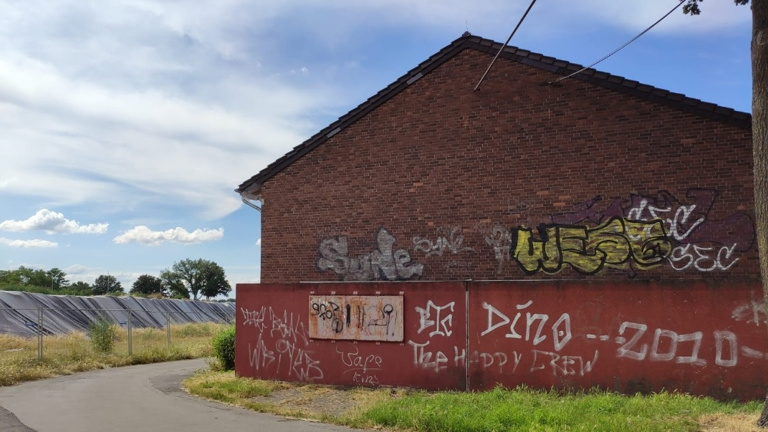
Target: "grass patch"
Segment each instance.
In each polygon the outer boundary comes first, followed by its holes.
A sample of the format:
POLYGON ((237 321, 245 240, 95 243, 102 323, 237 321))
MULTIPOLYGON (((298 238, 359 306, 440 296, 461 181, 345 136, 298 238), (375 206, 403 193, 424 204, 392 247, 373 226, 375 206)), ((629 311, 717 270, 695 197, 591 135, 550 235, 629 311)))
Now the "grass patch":
POLYGON ((701 421, 704 415, 744 413, 753 414, 756 422, 762 404, 757 402, 746 404, 717 402, 712 399, 680 394, 661 393, 647 396, 627 396, 603 392, 562 394, 521 388, 513 390, 498 388, 489 392, 464 394, 456 392, 438 393, 420 392, 374 407, 363 414, 375 424, 419 431, 465 431, 470 432, 515 430, 538 431, 685 431, 698 431, 702 429, 701 421))
POLYGON ((43 359, 38 361, 38 342, 36 338, 26 338, 10 335, 0 335, 0 386, 12 385, 22 382, 59 376, 84 371, 111 367, 179 360, 212 356, 211 338, 227 325, 205 324, 186 324, 171 327, 171 345, 168 344, 166 331, 149 328, 132 330, 132 355, 128 355, 128 331, 121 328, 114 328, 114 335, 108 335, 114 343, 111 350, 102 351, 103 345, 94 343, 86 334, 77 332, 59 336, 45 336, 43 340, 43 359))
POLYGON ((259 396, 268 396, 275 390, 283 387, 282 383, 275 381, 268 381, 256 380, 245 378, 236 378, 233 372, 199 372, 186 380, 184 386, 194 394, 202 397, 230 404, 236 405, 245 400, 259 396))
POLYGON ((192 394, 258 411, 293 417, 299 417, 359 428, 373 428, 399 431, 450 432, 535 431, 737 431, 757 430, 755 424, 763 402, 741 403, 722 403, 709 398, 667 393, 628 396, 596 391, 566 394, 521 388, 511 390, 499 388, 486 392, 432 392, 385 388, 376 389, 348 388, 236 378, 233 372, 204 371, 185 381, 185 387, 192 394))

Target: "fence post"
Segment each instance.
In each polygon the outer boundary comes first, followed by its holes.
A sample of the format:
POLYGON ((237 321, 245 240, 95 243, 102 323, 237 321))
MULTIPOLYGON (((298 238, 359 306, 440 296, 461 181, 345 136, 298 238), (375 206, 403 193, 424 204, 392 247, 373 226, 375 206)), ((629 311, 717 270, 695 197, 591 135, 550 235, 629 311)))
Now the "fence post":
POLYGON ((171 343, 171 320, 170 313, 166 313, 167 325, 166 324, 167 330, 167 345, 170 349, 171 343))
POLYGON ((43 357, 43 308, 39 306, 38 311, 38 360, 42 361, 43 357))
POLYGON ((132 313, 131 309, 128 309, 128 335, 127 339, 128 345, 128 355, 132 357, 132 313))

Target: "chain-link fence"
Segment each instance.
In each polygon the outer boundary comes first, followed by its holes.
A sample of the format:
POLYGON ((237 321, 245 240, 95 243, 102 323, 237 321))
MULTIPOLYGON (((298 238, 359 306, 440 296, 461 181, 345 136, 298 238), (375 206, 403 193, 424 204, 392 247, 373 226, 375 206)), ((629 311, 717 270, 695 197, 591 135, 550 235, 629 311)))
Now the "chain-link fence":
MULTIPOLYGON (((97 323, 106 322, 115 329, 115 344, 112 351, 126 353, 130 356, 135 354, 137 350, 148 350, 160 345, 171 346, 174 341, 174 334, 180 339, 188 337, 210 337, 211 329, 206 325, 227 324, 234 324, 234 306, 211 307, 204 311, 194 310, 180 310, 176 311, 162 310, 155 311, 142 309, 91 309, 69 308, 0 308, 0 335, 4 334, 10 336, 4 341, 0 340, 0 356, 7 355, 31 357, 34 350, 31 345, 35 340, 37 344, 36 357, 41 361, 45 355, 47 341, 57 339, 56 348, 66 350, 68 345, 74 346, 77 339, 87 338, 97 323)), ((70 348, 74 356, 74 348, 70 348)))

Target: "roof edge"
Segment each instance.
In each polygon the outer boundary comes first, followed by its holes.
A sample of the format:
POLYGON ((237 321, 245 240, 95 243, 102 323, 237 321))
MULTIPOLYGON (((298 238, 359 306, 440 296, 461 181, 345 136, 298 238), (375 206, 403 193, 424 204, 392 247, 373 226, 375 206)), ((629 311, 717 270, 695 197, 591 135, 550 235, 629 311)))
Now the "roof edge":
MULTIPOLYGON (((499 56, 514 61, 563 76, 567 76, 582 69, 583 66, 515 47, 509 46, 465 32, 464 34, 383 89, 266 167, 258 173, 239 185, 235 192, 239 193, 258 194, 264 182, 286 168, 294 162, 385 102, 463 50, 469 48, 495 55, 504 47, 499 56)), ((699 100, 591 68, 588 68, 568 79, 585 82, 679 110, 746 129, 751 129, 751 114, 699 100)))

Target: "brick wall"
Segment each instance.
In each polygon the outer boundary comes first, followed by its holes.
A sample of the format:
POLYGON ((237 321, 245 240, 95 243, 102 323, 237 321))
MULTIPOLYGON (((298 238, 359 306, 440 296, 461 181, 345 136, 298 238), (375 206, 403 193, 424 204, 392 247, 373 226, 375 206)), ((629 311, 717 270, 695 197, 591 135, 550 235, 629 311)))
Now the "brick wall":
POLYGON ((542 70, 500 58, 479 92, 472 89, 492 57, 476 50, 464 50, 263 184, 261 279, 264 283, 353 279, 414 280, 578 279, 583 278, 630 280, 759 278, 757 252, 754 244, 751 136, 748 130, 570 79, 558 86, 541 85, 557 77, 542 70), (535 228, 544 223, 543 235, 535 228))

